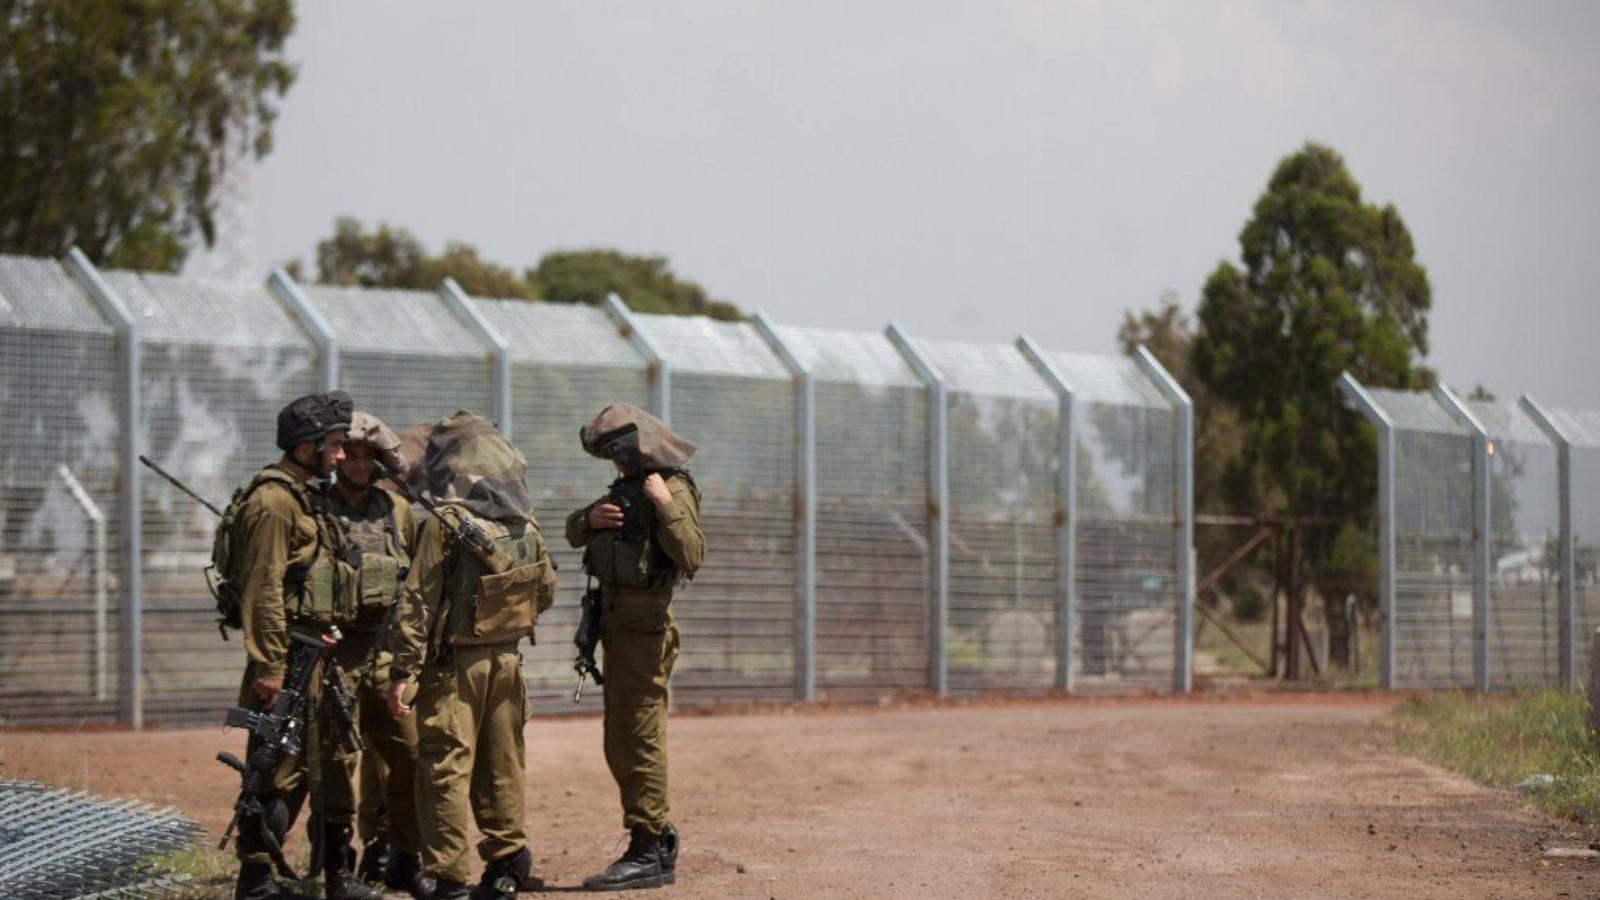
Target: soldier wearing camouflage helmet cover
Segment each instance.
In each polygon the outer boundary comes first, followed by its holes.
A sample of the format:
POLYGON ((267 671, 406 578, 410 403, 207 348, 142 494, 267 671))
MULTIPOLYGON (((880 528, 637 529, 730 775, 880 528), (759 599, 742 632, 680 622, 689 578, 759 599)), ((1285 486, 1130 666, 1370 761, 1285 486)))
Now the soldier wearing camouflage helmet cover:
POLYGON ((425 479, 439 510, 423 526, 388 643, 393 652, 388 700, 391 713, 402 718, 412 711, 405 698, 412 679, 420 681, 415 698, 419 737, 418 783, 425 871, 438 881, 433 896, 439 900, 467 897, 469 812, 482 837, 476 848, 487 865, 478 886, 469 895, 478 900, 510 900, 518 890, 538 889, 523 822, 525 764, 523 728, 528 714, 518 644, 524 636, 532 640, 538 615, 554 601, 556 584, 554 568, 535 519, 524 481, 527 465, 521 453, 486 419, 462 410, 432 427, 424 454, 425 479), (467 526, 479 529, 488 549, 452 537, 467 526))
MULTIPOLYGON (((322 496, 308 483, 329 475, 343 459, 345 438, 351 423, 352 403, 347 393, 338 391, 299 397, 279 412, 276 441, 283 454, 278 462, 262 469, 235 496, 234 552, 226 578, 237 587, 247 661, 240 692, 240 706, 256 710, 267 708, 282 689, 288 655, 290 626, 350 625, 355 615, 355 570, 350 566, 347 537, 322 496)), ((269 790, 263 793, 260 814, 241 817, 236 849, 241 865, 235 891, 236 900, 297 896, 275 883, 272 856, 279 852, 292 818, 290 800, 309 780, 314 805, 318 805, 325 843, 330 832, 349 827, 350 811, 328 803, 317 785, 349 780, 354 770, 355 756, 339 745, 337 729, 317 689, 307 699, 308 731, 317 735, 305 755, 315 757, 302 773, 303 760, 287 756, 273 773, 269 790)), ((326 896, 340 900, 374 900, 379 896, 359 883, 332 853, 324 855, 326 896)))
POLYGON ((590 890, 620 890, 673 884, 679 837, 668 816, 666 730, 668 682, 679 648, 679 633, 670 609, 674 588, 694 575, 703 561, 705 542, 699 523, 700 490, 684 467, 696 445, 674 434, 664 422, 633 405, 620 404, 607 407, 579 431, 582 445, 588 454, 613 462, 620 476, 605 497, 569 515, 565 532, 571 546, 584 548, 584 567, 601 585, 600 641, 604 650, 604 746, 607 763, 617 784, 630 841, 622 857, 583 883, 590 890))
MULTIPOLYGON (((358 722, 365 745, 360 764, 360 802, 357 808, 355 784, 348 777, 325 784, 326 807, 342 813, 356 808, 365 847, 359 871, 363 879, 425 899, 433 887, 421 872, 421 845, 415 794, 417 737, 414 719, 395 719, 386 709, 388 658, 377 645, 410 566, 411 554, 417 543, 417 522, 408 500, 382 486, 374 461, 399 477, 406 472, 398 435, 377 417, 359 409, 354 414, 335 481, 326 496, 360 552, 357 615, 334 652, 358 701, 358 722)), ((348 827, 329 836, 324 853, 350 854, 348 827)))

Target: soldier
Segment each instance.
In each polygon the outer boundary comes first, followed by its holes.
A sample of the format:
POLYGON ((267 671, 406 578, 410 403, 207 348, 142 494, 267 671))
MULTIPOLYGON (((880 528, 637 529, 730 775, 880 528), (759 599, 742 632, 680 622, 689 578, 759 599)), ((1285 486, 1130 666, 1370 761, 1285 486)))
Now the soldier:
MULTIPOLYGON (((398 436, 376 416, 356 410, 344 448, 344 459, 337 465, 337 479, 328 495, 333 510, 348 529, 352 543, 361 551, 356 619, 334 653, 344 671, 356 678, 350 689, 359 699, 359 725, 366 747, 361 759, 360 826, 365 847, 360 871, 363 879, 426 899, 433 886, 421 873, 419 829, 414 787, 417 749, 415 719, 396 719, 386 711, 388 660, 377 645, 410 566, 410 554, 416 545, 417 527, 411 506, 404 498, 376 484, 374 459, 401 478, 405 472, 398 436)), ((343 811, 355 807, 355 785, 344 779, 325 785, 326 807, 343 811)), ((348 835, 343 841, 324 848, 325 853, 349 854, 348 835)))
POLYGON ((583 883, 590 890, 621 890, 673 884, 679 837, 668 816, 666 732, 668 680, 679 651, 679 634, 670 610, 674 588, 697 573, 704 556, 704 538, 699 525, 699 490, 684 468, 696 445, 675 435, 663 422, 631 404, 607 406, 579 432, 582 446, 591 455, 612 461, 620 474, 605 497, 570 514, 565 534, 571 546, 584 548, 585 570, 602 585, 600 624, 604 680, 604 746, 607 763, 620 791, 624 825, 631 838, 623 857, 583 883))
POLYGON ((421 676, 415 699, 419 737, 418 781, 425 872, 438 880, 433 897, 443 900, 468 897, 468 809, 482 836, 476 849, 487 865, 477 888, 469 893, 476 900, 510 900, 518 890, 538 890, 543 883, 534 876, 523 824, 526 701, 518 643, 524 637, 533 638, 537 616, 554 601, 556 575, 525 490, 525 458, 488 420, 462 410, 433 427, 425 448, 425 476, 438 510, 424 523, 389 641, 393 654, 388 701, 392 714, 404 718, 412 709, 405 701, 409 680, 421 676))
MULTIPOLYGON (((248 660, 240 689, 240 705, 257 711, 268 707, 283 687, 291 625, 348 625, 355 615, 355 571, 349 564, 347 537, 319 492, 312 490, 306 482, 326 476, 343 460, 345 439, 351 422, 352 404, 348 393, 336 391, 297 398, 280 412, 277 422, 277 444, 285 453, 278 462, 259 471, 234 499, 237 511, 232 538, 234 548, 225 577, 236 586, 248 660)), ((298 896, 276 884, 272 864, 292 820, 289 798, 302 787, 301 760, 288 757, 275 769, 259 815, 242 816, 235 850, 241 864, 235 892, 236 900, 298 896)), ((316 734, 316 760, 311 767, 311 781, 332 784, 351 779, 356 757, 340 746, 337 728, 315 689, 307 699, 307 729, 316 734)), ((375 900, 379 896, 352 877, 343 854, 324 853, 326 896, 338 900, 375 900)), ((325 803, 320 791, 312 789, 314 804, 320 808, 320 841, 324 847, 337 846, 341 835, 348 842, 351 810, 325 803)))

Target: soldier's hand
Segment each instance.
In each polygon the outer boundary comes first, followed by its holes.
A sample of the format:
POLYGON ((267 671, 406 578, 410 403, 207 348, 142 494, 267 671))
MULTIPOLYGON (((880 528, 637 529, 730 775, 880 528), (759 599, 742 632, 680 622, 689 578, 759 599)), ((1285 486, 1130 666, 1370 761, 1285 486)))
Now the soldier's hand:
POLYGON ((404 697, 409 681, 391 681, 388 688, 386 699, 388 708, 392 716, 396 718, 404 718, 411 713, 412 707, 406 703, 404 697))
POLYGON ((283 676, 273 678, 261 677, 254 680, 252 687, 256 695, 263 703, 271 704, 283 688, 283 676))
POLYGON ((652 472, 645 479, 643 483, 643 489, 646 495, 659 510, 671 503, 671 493, 664 480, 659 473, 652 472))
POLYGON ((587 517, 588 526, 594 530, 618 529, 623 526, 625 518, 622 508, 610 503, 601 503, 591 508, 587 517))

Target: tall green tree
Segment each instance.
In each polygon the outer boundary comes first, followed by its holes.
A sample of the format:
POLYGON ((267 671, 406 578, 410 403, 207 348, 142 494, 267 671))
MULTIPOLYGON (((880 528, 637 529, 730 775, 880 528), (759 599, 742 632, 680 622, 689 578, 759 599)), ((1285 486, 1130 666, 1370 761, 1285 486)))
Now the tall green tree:
POLYGON ((249 128, 257 157, 270 151, 276 104, 293 82, 295 72, 282 50, 295 21, 289 0, 0 0, 0 251, 56 257, 75 243, 99 263, 150 270, 176 270, 197 238, 213 240, 214 186, 222 174, 229 142, 249 128))
MULTIPOLYGON (((1394 206, 1368 204, 1339 154, 1324 146, 1309 144, 1280 162, 1239 237, 1242 268, 1224 260, 1204 283, 1191 361, 1197 381, 1237 410, 1247 438, 1223 476, 1236 507, 1293 516, 1329 518, 1338 524, 1308 529, 1303 542, 1307 576, 1327 599, 1355 593, 1369 604, 1375 602, 1371 571, 1376 447, 1373 432, 1342 400, 1337 388, 1338 375, 1347 369, 1367 384, 1401 388, 1425 387, 1433 377, 1419 362, 1427 350, 1427 320, 1432 298, 1425 268, 1417 261, 1412 236, 1394 206)), ((1340 603, 1326 603, 1331 657, 1347 663, 1349 643, 1340 603)))
POLYGON ((446 276, 454 278, 471 295, 568 303, 600 304, 608 293, 617 292, 635 311, 684 315, 703 315, 722 320, 743 320, 743 314, 731 303, 713 298, 697 283, 677 277, 664 257, 632 255, 609 249, 550 252, 519 276, 512 268, 484 259, 473 245, 457 241, 448 243, 441 255, 430 254, 419 240, 406 229, 380 224, 369 231, 354 217, 339 218, 333 235, 317 243, 317 281, 330 284, 434 290, 446 276))

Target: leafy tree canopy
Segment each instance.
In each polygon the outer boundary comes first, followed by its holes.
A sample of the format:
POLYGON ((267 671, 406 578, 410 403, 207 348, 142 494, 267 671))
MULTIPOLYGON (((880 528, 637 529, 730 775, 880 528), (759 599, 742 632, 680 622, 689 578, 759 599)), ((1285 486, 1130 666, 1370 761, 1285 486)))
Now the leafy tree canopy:
POLYGON ((285 95, 296 72, 283 56, 283 44, 295 25, 291 0, 5 0, 0 17, 0 251, 56 257, 75 244, 98 263, 149 270, 177 270, 197 234, 208 243, 213 239, 213 188, 222 174, 228 144, 248 128, 257 157, 270 151, 276 99, 285 95))
POLYGON ((440 255, 430 255, 415 236, 403 229, 381 224, 369 232, 355 218, 343 217, 337 221, 334 234, 317 245, 317 279, 321 283, 432 290, 446 277, 452 277, 469 293, 477 296, 597 304, 614 291, 636 311, 705 316, 731 321, 745 318, 734 304, 710 298, 700 285, 677 277, 664 257, 632 255, 609 249, 550 252, 519 277, 512 268, 483 259, 471 244, 451 241, 440 255))

